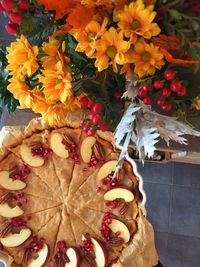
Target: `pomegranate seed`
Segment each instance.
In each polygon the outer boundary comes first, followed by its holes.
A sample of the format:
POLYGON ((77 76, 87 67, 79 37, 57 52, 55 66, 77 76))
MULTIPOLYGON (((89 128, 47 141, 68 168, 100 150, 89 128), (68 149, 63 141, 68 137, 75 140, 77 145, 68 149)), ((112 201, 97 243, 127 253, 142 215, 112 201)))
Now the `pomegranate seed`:
POLYGON ((159 106, 163 106, 165 104, 165 100, 161 98, 159 98, 157 99, 157 103, 159 106))
POLYGON ((100 127, 101 130, 103 131, 107 131, 109 129, 109 125, 107 124, 102 124, 100 127))
POLYGON ((150 90, 151 86, 149 84, 145 83, 142 87, 143 90, 147 92, 148 91, 150 90))
POLYGON ((97 187, 96 190, 97 193, 101 192, 101 187, 97 187))
POLYGON ((182 86, 181 87, 176 93, 178 96, 184 96, 186 93, 186 88, 182 86))
POLYGON ((147 91, 144 90, 142 86, 141 89, 140 87, 138 91, 138 95, 140 98, 144 98, 146 96, 147 92, 147 91))
POLYGON ((90 129, 89 125, 85 124, 87 125, 84 125, 83 130, 86 132, 90 130, 90 129))
POLYGON ((173 80, 175 77, 175 72, 172 70, 166 70, 164 74, 165 79, 168 80, 173 80))
POLYGON ((170 85, 170 87, 171 91, 176 92, 178 92, 180 89, 182 85, 181 84, 179 81, 173 81, 170 85))
POLYGON ((101 118, 99 115, 95 115, 93 118, 92 122, 94 122, 92 123, 96 125, 100 124, 102 119, 101 118))
POLYGON ((88 99, 86 96, 83 96, 80 100, 81 109, 82 108, 87 108, 89 100, 88 99))
POLYGON ((152 98, 151 98, 147 96, 143 99, 144 104, 149 105, 152 103, 152 98))
POLYGON ((94 102, 93 101, 89 99, 88 102, 87 107, 90 109, 92 109, 94 105, 94 102))
POLYGON ((20 0, 19 3, 19 7, 23 10, 24 10, 28 9, 29 5, 29 1, 27 0, 20 0))
POLYGON ((120 99, 122 95, 123 94, 119 91, 116 91, 114 94, 115 99, 120 99))
POLYGON ((94 104, 94 105, 92 109, 92 111, 96 114, 101 113, 103 109, 103 108, 102 104, 98 103, 94 104))
POLYGON ((85 124, 86 120, 85 118, 82 118, 80 122, 80 125, 83 126, 85 124))
POLYGON ((89 136, 91 136, 95 135, 95 131, 91 129, 90 128, 87 132, 88 137, 89 136))
POLYGON ((6 10, 12 10, 14 7, 14 1, 12 0, 2 0, 1 3, 2 7, 6 10))
POLYGON ((107 179, 106 178, 102 180, 102 184, 105 185, 107 184, 107 179))
POLYGON ((171 94, 171 90, 168 88, 163 88, 161 92, 162 92, 162 96, 166 98, 170 96, 171 94))
POLYGON ((163 84, 164 83, 160 80, 155 80, 153 84, 154 88, 157 89, 158 89, 162 88, 163 84))

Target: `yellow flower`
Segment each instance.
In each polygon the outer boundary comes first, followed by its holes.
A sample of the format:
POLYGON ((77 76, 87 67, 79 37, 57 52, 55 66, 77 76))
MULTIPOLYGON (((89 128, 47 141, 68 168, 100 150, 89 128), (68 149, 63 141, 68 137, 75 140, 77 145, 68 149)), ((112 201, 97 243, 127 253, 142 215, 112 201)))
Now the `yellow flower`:
POLYGON ((116 73, 118 71, 117 66, 117 64, 122 65, 126 63, 127 63, 127 58, 126 54, 128 50, 130 47, 130 42, 126 41, 123 40, 123 34, 121 31, 118 33, 115 28, 112 27, 102 35, 101 39, 97 40, 95 46, 96 50, 95 59, 96 57, 95 65, 98 69, 98 71, 101 71, 107 68, 108 68, 109 65, 113 65, 113 69, 116 73))
POLYGON ((38 51, 38 47, 34 46, 31 46, 27 39, 22 35, 21 35, 20 39, 18 39, 14 42, 12 42, 10 47, 7 48, 8 53, 7 58, 9 65, 8 63, 7 69, 11 71, 10 73, 15 76, 22 80, 24 80, 26 76, 30 76, 29 77, 36 72, 39 66, 38 67, 37 59, 38 51))
POLYGON ((193 106, 198 110, 200 110, 200 97, 199 96, 195 98, 195 102, 193 106))
POLYGON ((165 64, 163 58, 163 54, 160 52, 159 47, 153 45, 152 43, 148 44, 143 41, 140 41, 135 44, 134 50, 131 57, 129 57, 129 61, 131 58, 131 62, 128 63, 134 63, 135 67, 134 72, 140 77, 147 75, 152 75, 155 73, 156 69, 161 69, 161 67, 165 64))
POLYGON ((64 103, 68 97, 71 97, 73 93, 72 90, 71 79, 72 81, 71 72, 69 68, 70 67, 63 67, 61 61, 60 61, 55 65, 55 69, 47 69, 42 71, 43 75, 39 76, 39 81, 43 84, 44 92, 45 97, 47 101, 59 101, 59 100, 64 103))
POLYGON ((19 78, 12 77, 9 81, 10 83, 7 88, 7 89, 13 94, 14 98, 18 100, 20 104, 20 106, 24 108, 25 107, 30 108, 31 104, 32 97, 31 96, 31 91, 28 85, 24 82, 18 79, 19 78))
POLYGON ((106 29, 105 28, 107 24, 107 17, 103 22, 101 26, 97 21, 93 20, 86 26, 84 30, 72 30, 72 33, 78 42, 78 44, 76 48, 76 51, 80 52, 84 52, 87 56, 91 58, 93 55, 95 51, 95 42, 100 35, 104 33, 106 29))
POLYGON ((127 6, 126 4, 123 10, 117 10, 115 16, 117 22, 118 20, 118 27, 124 31, 126 37, 130 37, 133 44, 134 43, 135 43, 138 35, 143 37, 144 38, 149 39, 153 36, 155 36, 159 34, 160 33, 160 29, 156 23, 152 23, 156 15, 156 12, 152 11, 152 7, 151 6, 147 7, 146 8, 142 0, 137 0, 136 2, 132 2, 127 6))
POLYGON ((69 62, 69 58, 64 54, 65 50, 65 45, 64 41, 61 45, 59 41, 52 37, 50 37, 49 40, 49 42, 44 42, 42 46, 43 51, 48 55, 43 57, 42 56, 41 60, 43 64, 44 69, 53 69, 59 60, 60 61, 61 61, 63 65, 67 64, 69 62))

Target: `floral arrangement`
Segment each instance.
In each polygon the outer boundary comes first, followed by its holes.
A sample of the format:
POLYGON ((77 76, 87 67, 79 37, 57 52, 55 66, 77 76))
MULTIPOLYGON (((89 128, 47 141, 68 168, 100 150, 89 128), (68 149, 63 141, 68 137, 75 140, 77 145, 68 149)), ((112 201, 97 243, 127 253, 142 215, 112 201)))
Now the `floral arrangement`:
POLYGON ((181 135, 186 134, 199 135, 200 126, 199 121, 200 99, 199 65, 200 57, 200 4, 198 0, 171 0, 167 1, 141 0, 75 0, 71 1, 61 0, 57 1, 47 0, 30 1, 26 0, 2 0, 0 4, 0 10, 11 19, 5 27, 8 33, 17 35, 16 41, 12 42, 3 55, 7 62, 1 66, 7 74, 0 78, 4 83, 4 93, 9 92, 9 96, 5 100, 13 98, 19 101, 20 106, 30 108, 36 113, 40 113, 51 125, 65 117, 67 110, 74 110, 81 108, 85 110, 85 115, 80 124, 88 135, 93 135, 97 129, 115 131, 115 135, 118 145, 122 144, 124 149, 121 156, 125 155, 130 141, 134 142, 141 158, 148 156, 152 157, 159 137, 167 141, 174 140, 180 143, 187 144, 186 139, 181 135))

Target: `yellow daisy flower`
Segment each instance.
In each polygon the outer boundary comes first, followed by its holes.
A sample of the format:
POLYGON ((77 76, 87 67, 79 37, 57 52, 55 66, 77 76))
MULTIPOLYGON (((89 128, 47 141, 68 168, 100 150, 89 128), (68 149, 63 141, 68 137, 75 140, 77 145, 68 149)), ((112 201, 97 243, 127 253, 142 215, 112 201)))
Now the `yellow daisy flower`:
POLYGON ((64 54, 65 50, 65 45, 64 41, 61 45, 59 41, 52 37, 50 37, 49 40, 49 42, 45 42, 42 44, 42 48, 45 53, 47 56, 42 57, 41 60, 43 64, 44 69, 53 69, 59 60, 60 61, 61 61, 64 66, 66 64, 71 60, 64 54))
POLYGON ((124 37, 122 32, 117 32, 115 28, 112 27, 102 35, 101 39, 97 40, 95 46, 96 50, 95 59, 96 57, 95 65, 98 69, 98 71, 101 71, 107 68, 108 68, 109 65, 113 65, 113 69, 116 73, 118 71, 117 66, 117 64, 122 65, 126 63, 127 63, 127 58, 126 54, 128 50, 130 47, 130 42, 126 41, 123 40, 123 36, 124 37))
POLYGON ((126 4, 123 10, 120 10, 116 11, 115 16, 116 21, 118 21, 118 25, 120 29, 124 31, 126 37, 130 37, 132 43, 135 43, 138 35, 141 36, 146 39, 150 39, 152 36, 156 36, 160 33, 160 29, 156 23, 152 23, 157 13, 153 11, 151 6, 147 7, 146 8, 142 0, 137 0, 136 2, 132 2, 127 6, 126 4))
POLYGON ((24 107, 30 108, 31 104, 32 97, 31 96, 31 91, 28 85, 24 82, 15 77, 11 77, 13 78, 9 79, 10 84, 8 85, 7 89, 13 94, 14 98, 18 100, 22 108, 26 108, 24 107))
POLYGON ((78 42, 78 44, 76 48, 76 51, 80 52, 84 52, 87 56, 87 57, 91 58, 94 54, 95 50, 95 42, 99 36, 103 34, 105 32, 106 28, 105 28, 108 22, 107 18, 105 18, 101 26, 100 23, 94 20, 93 20, 86 26, 84 30, 72 30, 72 33, 78 42))
POLYGON ((15 76, 22 80, 24 80, 26 75, 27 76, 29 77, 36 72, 39 66, 37 62, 38 49, 39 48, 35 46, 31 46, 27 39, 22 35, 21 36, 21 37, 14 42, 12 42, 10 47, 7 47, 8 54, 7 57, 8 63, 7 69, 10 70, 10 74, 15 76))
POLYGON ((55 66, 55 69, 46 69, 42 71, 42 75, 39 76, 39 80, 43 85, 44 90, 43 90, 45 97, 47 101, 59 101, 59 100, 64 103, 68 97, 71 97, 73 93, 72 88, 71 79, 72 81, 71 72, 69 68, 70 67, 63 67, 63 66, 60 60, 55 66))
POLYGON ((152 75, 155 73, 156 69, 161 69, 161 68, 165 63, 163 59, 164 55, 160 52, 159 47, 153 45, 152 43, 148 44, 143 41, 140 41, 135 44, 134 51, 132 51, 132 56, 128 59, 132 61, 128 63, 134 63, 135 65, 134 72, 140 77, 147 75, 152 75))

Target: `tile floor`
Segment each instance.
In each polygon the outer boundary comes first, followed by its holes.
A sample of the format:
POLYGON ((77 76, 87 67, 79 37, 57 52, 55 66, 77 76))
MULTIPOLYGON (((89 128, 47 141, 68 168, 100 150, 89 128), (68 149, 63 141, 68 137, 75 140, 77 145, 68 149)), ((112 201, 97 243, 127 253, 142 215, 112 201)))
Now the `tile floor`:
POLYGON ((147 196, 147 205, 148 218, 153 225, 155 230, 156 245, 160 260, 165 267, 200 267, 200 186, 200 165, 187 164, 181 163, 166 163, 168 164, 150 163, 146 162, 144 167, 139 163, 139 170, 145 181, 144 186, 147 196))

